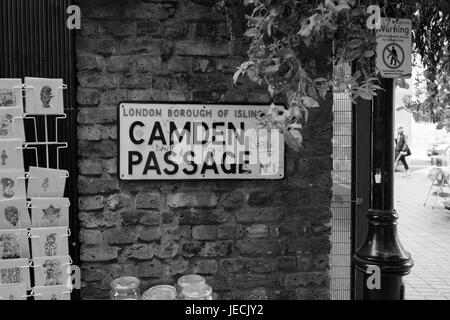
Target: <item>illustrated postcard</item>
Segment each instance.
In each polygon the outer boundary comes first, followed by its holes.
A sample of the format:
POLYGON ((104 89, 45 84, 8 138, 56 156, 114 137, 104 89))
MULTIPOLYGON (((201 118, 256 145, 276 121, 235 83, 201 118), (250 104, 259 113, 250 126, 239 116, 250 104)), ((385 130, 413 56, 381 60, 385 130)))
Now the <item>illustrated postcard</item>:
POLYGON ((23 156, 22 145, 22 141, 19 139, 7 139, 1 141, 0 146, 0 170, 9 169, 19 169, 23 170, 24 168, 23 156))
POLYGON ((36 286, 32 288, 34 299, 37 300, 70 300, 70 293, 71 293, 65 285, 58 285, 56 286, 36 286))
POLYGON ((33 257, 34 265, 35 286, 55 286, 64 285, 68 287, 68 280, 70 276, 71 272, 71 261, 70 256, 55 256, 51 257, 33 257))
POLYGON ((68 172, 64 170, 46 168, 34 167, 29 167, 28 190, 28 197, 62 197, 64 193, 66 179, 68 176, 68 172))
POLYGON ((27 290, 26 283, 20 283, 16 284, 4 284, 0 285, 0 300, 26 300, 27 298, 27 290))
POLYGON ((63 97, 63 79, 34 78, 30 77, 25 77, 26 95, 26 101, 25 110, 27 114, 64 114, 63 97))
POLYGON ((23 111, 22 107, 4 107, 0 109, 0 140, 7 139, 20 139, 24 142, 24 134, 23 115, 23 111))
POLYGON ((13 169, 15 170, 0 170, 0 200, 6 200, 16 198, 26 198, 25 189, 25 175, 24 170, 13 169))
POLYGON ((31 244, 33 257, 42 257, 46 256, 48 257, 69 255, 68 244, 68 237, 69 235, 67 227, 52 227, 50 228, 33 228, 30 230, 31 238, 31 244))
POLYGON ((27 202, 25 198, 19 198, 21 199, 5 200, 0 201, 0 229, 23 229, 31 227, 31 221, 27 206, 26 205, 27 202))
POLYGON ((28 239, 28 229, 17 229, 15 230, 0 230, 0 259, 12 259, 29 258, 30 256, 29 246, 28 239))
POLYGON ((14 284, 25 283, 28 291, 31 289, 30 279, 29 260, 27 259, 7 259, 5 260, 0 260, 0 284, 14 284))
POLYGON ((22 229, 31 228, 31 221, 27 206, 27 199, 21 198, 22 199, 4 200, 0 201, 0 229, 22 229))
POLYGON ((31 218, 32 224, 34 228, 45 227, 69 227, 69 198, 31 198, 31 218))
POLYGON ((22 79, 0 79, 0 107, 11 107, 18 106, 22 107, 23 105, 22 79))

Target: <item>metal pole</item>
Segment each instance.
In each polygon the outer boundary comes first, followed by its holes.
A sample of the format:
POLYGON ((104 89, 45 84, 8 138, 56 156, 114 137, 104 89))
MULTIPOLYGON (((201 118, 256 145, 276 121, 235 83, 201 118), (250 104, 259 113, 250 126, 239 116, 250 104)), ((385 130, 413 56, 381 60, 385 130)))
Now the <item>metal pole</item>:
POLYGON ((397 232, 397 220, 398 216, 394 208, 394 132, 393 79, 381 79, 382 86, 385 90, 379 91, 373 102, 372 111, 372 139, 371 148, 372 152, 371 169, 371 204, 368 213, 368 230, 366 240, 356 252, 353 259, 356 268, 362 275, 363 283, 357 283, 356 286, 362 286, 363 300, 402 300, 404 296, 403 276, 409 274, 413 264, 410 254, 401 245, 397 232), (380 270, 380 282, 378 288, 376 283, 377 271, 380 270))

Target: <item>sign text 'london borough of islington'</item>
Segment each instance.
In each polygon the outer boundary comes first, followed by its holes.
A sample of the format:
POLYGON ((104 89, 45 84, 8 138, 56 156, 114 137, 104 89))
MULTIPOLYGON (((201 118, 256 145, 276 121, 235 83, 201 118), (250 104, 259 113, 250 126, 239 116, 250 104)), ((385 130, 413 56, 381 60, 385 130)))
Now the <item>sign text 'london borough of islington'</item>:
POLYGON ((282 179, 284 175, 284 136, 276 129, 260 128, 257 118, 260 112, 267 112, 268 105, 191 104, 175 103, 156 103, 124 102, 119 105, 119 175, 122 180, 226 179, 282 179))

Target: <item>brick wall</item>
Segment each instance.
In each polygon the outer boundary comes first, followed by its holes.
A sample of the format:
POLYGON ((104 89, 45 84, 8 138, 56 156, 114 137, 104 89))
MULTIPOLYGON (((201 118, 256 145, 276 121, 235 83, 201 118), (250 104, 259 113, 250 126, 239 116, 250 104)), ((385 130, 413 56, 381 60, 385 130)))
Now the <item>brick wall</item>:
POLYGON ((233 88, 232 73, 244 58, 247 48, 241 36, 245 24, 242 7, 232 12, 242 20, 231 25, 234 37, 230 40, 229 25, 224 17, 210 8, 213 1, 79 0, 82 13, 82 30, 77 34, 78 122, 79 208, 82 272, 82 298, 108 298, 110 281, 117 276, 136 275, 142 280, 142 291, 155 284, 173 284, 180 275, 195 272, 205 276, 221 299, 329 299, 329 248, 332 153, 332 116, 330 99, 312 114, 305 132, 305 148, 300 155, 288 152, 286 156, 286 179, 279 181, 222 181, 120 182, 117 176, 117 107, 120 100, 210 101, 269 103, 266 90, 244 80, 233 88))

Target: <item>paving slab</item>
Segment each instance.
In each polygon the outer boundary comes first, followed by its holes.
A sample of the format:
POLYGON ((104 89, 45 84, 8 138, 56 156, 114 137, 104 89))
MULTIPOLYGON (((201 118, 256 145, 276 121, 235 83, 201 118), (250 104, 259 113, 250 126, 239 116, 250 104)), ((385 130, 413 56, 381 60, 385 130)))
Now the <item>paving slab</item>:
MULTIPOLYGON (((431 167, 421 165, 417 166, 411 165, 411 176, 405 177, 402 171, 395 173, 395 208, 399 214, 398 226, 399 236, 403 245, 411 254, 415 264, 410 275, 404 278, 406 287, 405 298, 409 300, 450 300, 450 252, 449 248, 450 242, 450 214, 446 213, 442 205, 444 198, 438 198, 433 209, 432 205, 435 197, 431 194, 427 205, 423 206, 432 181, 426 178, 431 167)), ((450 187, 445 191, 450 192, 450 187)))

